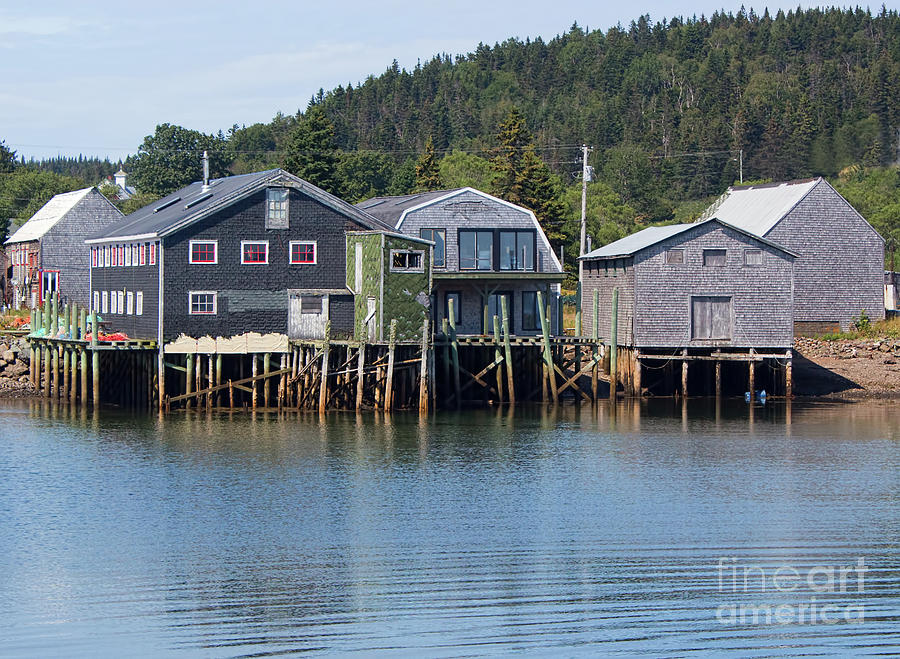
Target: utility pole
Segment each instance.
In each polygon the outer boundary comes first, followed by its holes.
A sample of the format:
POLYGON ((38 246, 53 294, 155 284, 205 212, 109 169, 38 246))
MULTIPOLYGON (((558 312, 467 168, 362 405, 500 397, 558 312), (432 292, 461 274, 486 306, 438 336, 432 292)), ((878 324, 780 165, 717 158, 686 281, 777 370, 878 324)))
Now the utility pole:
POLYGON ((586 239, 586 214, 587 192, 587 184, 591 179, 590 168, 588 164, 588 159, 589 147, 586 145, 582 145, 582 189, 581 212, 580 243, 579 255, 585 255, 586 239))
POLYGON ((742 185, 743 183, 743 149, 740 149, 739 156, 739 180, 742 185))

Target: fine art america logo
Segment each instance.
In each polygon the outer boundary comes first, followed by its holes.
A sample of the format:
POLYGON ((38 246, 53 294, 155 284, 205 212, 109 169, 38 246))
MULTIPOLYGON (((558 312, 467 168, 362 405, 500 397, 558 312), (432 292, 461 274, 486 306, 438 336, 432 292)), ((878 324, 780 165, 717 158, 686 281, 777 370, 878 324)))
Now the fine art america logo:
POLYGON ((865 574, 868 570, 862 557, 858 558, 855 565, 824 565, 806 566, 801 569, 789 564, 763 566, 739 564, 736 557, 724 557, 719 559, 717 568, 719 593, 740 598, 740 594, 752 596, 754 600, 720 605, 716 610, 716 617, 722 624, 834 624, 844 622, 864 622, 866 606, 852 601, 852 595, 865 593, 865 574), (800 596, 800 601, 785 601, 800 596), (760 597, 774 601, 758 601, 760 597))

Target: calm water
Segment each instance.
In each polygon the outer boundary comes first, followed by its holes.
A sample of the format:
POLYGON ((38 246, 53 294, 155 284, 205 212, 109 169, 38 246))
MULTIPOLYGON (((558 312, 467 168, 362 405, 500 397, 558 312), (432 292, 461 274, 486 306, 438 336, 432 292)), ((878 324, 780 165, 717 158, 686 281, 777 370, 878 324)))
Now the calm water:
POLYGON ((492 412, 443 415, 422 424, 416 417, 331 416, 324 425, 315 417, 173 415, 165 420, 105 414, 99 418, 28 403, 0 403, 0 654, 7 656, 115 656, 171 653, 204 656, 266 656, 306 651, 417 656, 463 656, 505 653, 577 655, 897 655, 900 649, 900 404, 885 402, 756 407, 731 402, 717 412, 708 401, 692 401, 686 412, 669 400, 649 406, 622 405, 616 410, 517 411, 515 417, 492 412))

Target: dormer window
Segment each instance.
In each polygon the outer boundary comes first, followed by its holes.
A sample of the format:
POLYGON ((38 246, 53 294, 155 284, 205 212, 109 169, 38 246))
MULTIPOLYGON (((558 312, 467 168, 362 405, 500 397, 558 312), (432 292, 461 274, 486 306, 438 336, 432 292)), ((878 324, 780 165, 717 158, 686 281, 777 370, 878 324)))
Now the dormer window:
POLYGON ((267 193, 266 216, 265 225, 266 229, 285 229, 289 228, 288 213, 288 190, 283 188, 268 188, 267 193))

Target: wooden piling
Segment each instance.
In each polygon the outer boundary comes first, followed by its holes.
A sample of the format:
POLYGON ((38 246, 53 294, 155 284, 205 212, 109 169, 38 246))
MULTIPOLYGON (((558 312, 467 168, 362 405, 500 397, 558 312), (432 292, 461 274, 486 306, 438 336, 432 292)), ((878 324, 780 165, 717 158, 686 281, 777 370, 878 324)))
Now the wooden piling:
POLYGON ((251 390, 251 405, 254 412, 257 408, 258 402, 258 391, 257 380, 256 378, 258 374, 258 355, 254 353, 251 356, 251 375, 253 379, 251 390))
MULTIPOLYGON (((193 391, 194 363, 194 354, 189 352, 186 356, 185 385, 185 394, 191 394, 193 391)), ((185 401, 185 408, 190 410, 191 404, 191 399, 187 398, 185 401)))
MULTIPOLYGON (((222 383, 223 357, 221 353, 216 353, 215 378, 215 385, 219 387, 222 383)), ((214 405, 217 407, 221 406, 221 392, 216 392, 215 396, 214 405)))
POLYGON ((455 301, 452 299, 447 299, 451 347, 451 361, 455 399, 457 409, 461 409, 461 391, 460 378, 459 349, 456 328, 456 318, 455 301))
POLYGON ((99 324, 96 311, 91 314, 91 325, 92 379, 92 393, 93 409, 98 410, 101 403, 100 384, 100 353, 97 349, 98 343, 99 324))
POLYGON ((785 397, 788 399, 792 398, 792 352, 788 351, 786 356, 785 369, 785 397))
POLYGON ((632 377, 632 383, 633 395, 638 398, 642 397, 642 369, 640 359, 637 350, 631 350, 632 358, 632 368, 633 372, 632 377))
POLYGON ((715 363, 715 395, 717 399, 721 398, 722 392, 722 362, 718 360, 715 363))
POLYGON ((364 340, 360 340, 358 348, 357 363, 357 381, 355 407, 356 411, 360 411, 363 403, 365 378, 364 373, 365 366, 366 346, 364 340))
MULTIPOLYGON (((750 399, 751 401, 755 399, 755 370, 756 363, 751 359, 748 363, 748 383, 750 399)), ((751 349, 750 353, 752 358, 754 351, 755 350, 751 349)))
POLYGON ((592 398, 595 404, 598 400, 599 378, 599 361, 600 357, 598 321, 599 311, 599 291, 594 289, 592 304, 592 333, 593 355, 593 365, 591 371, 592 398))
POLYGON ((558 403, 558 391, 553 357, 550 344, 549 321, 548 315, 549 305, 545 305, 542 291, 537 291, 538 306, 541 311, 540 317, 543 342, 543 353, 545 365, 547 371, 552 399, 553 404, 558 403))
POLYGON ((503 357, 501 346, 500 322, 496 313, 493 317, 494 360, 496 365, 496 382, 498 397, 498 403, 502 404, 504 400, 503 357))
POLYGON ((234 410, 234 392, 233 383, 231 379, 228 380, 229 404, 229 408, 234 410))
POLYGON ((330 321, 326 321, 325 336, 323 349, 319 397, 318 410, 320 415, 326 412, 328 397, 328 376, 330 352, 330 321))
POLYGON ((619 290, 617 286, 612 293, 611 320, 611 327, 609 343, 610 357, 609 377, 610 381, 610 398, 615 399, 617 394, 618 376, 618 306, 619 290))
POLYGON ((395 318, 391 320, 389 335, 388 360, 384 401, 384 411, 389 413, 392 409, 393 401, 393 384, 395 357, 395 347, 397 322, 395 318))
MULTIPOLYGON (((429 349, 429 322, 427 318, 423 322, 423 326, 421 346, 420 367, 419 394, 419 410, 420 414, 427 414, 429 410, 428 399, 428 365, 429 361, 428 357, 429 349)), ((497 317, 494 315, 495 332, 497 324, 497 317)))
POLYGON ((507 382, 508 399, 510 404, 515 404, 516 400, 514 375, 512 354, 510 338, 510 326, 506 296, 500 296, 501 312, 501 320, 503 333, 505 366, 507 382))
MULTIPOLYGON (((684 398, 688 398, 688 365, 689 363, 687 359, 682 359, 682 374, 681 393, 684 398)), ((687 357, 688 353, 687 347, 682 350, 683 357, 687 357)))
POLYGON ((270 379, 267 377, 270 371, 270 367, 271 353, 264 353, 263 372, 264 376, 266 376, 263 381, 263 407, 266 408, 270 407, 270 379))
MULTIPOLYGON (((214 386, 214 362, 212 354, 208 354, 207 357, 207 385, 208 389, 214 386)), ((206 406, 207 410, 211 410, 213 401, 213 397, 212 392, 208 391, 206 397, 206 406)))

